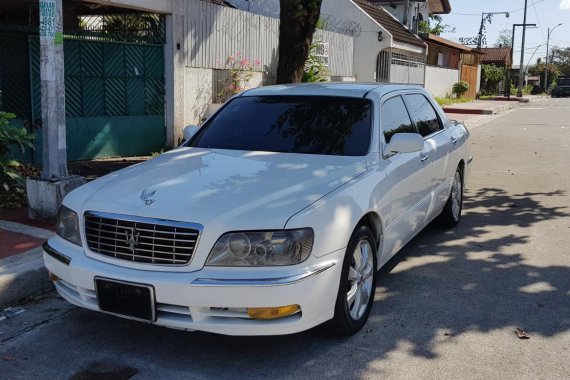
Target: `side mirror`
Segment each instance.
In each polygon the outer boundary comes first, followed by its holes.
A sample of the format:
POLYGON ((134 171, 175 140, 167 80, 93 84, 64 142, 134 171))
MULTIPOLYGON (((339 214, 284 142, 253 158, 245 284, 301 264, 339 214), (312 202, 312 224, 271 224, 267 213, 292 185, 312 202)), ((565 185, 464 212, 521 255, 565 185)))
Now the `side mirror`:
POLYGON ((391 138, 387 148, 387 153, 410 153, 422 151, 424 147, 424 141, 421 135, 414 133, 395 133, 391 138))
POLYGON ((193 135, 195 135, 197 131, 198 133, 199 127, 195 125, 189 125, 185 127, 183 131, 183 137, 184 141, 188 141, 193 135))

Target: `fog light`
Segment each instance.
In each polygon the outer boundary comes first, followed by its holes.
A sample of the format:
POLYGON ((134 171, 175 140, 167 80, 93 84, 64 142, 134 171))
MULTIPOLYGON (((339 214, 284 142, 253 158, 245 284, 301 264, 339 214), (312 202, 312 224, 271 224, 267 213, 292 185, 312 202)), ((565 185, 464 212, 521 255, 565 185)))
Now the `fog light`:
POLYGON ((285 317, 294 314, 300 310, 300 305, 287 305, 289 306, 275 307, 249 308, 248 309, 248 314, 251 318, 256 319, 276 319, 285 317))
POLYGON ((59 280, 60 278, 54 274, 50 272, 49 273, 49 277, 51 281, 55 282, 59 280))

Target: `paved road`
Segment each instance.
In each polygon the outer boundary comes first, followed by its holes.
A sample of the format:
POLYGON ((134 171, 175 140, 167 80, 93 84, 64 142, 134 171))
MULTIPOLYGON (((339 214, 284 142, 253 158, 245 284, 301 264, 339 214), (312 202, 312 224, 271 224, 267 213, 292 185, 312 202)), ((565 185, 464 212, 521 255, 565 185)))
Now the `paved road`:
POLYGON ((332 338, 317 330, 286 337, 241 338, 173 331, 69 307, 54 295, 25 306, 27 311, 14 319, 0 323, 0 375, 3 379, 24 378, 125 379, 135 374, 135 379, 178 378, 216 379, 267 378, 366 378, 563 379, 570 373, 570 167, 570 100, 557 99, 533 103, 471 130, 475 160, 469 186, 464 220, 455 231, 444 231, 433 226, 423 232, 381 272, 375 304, 368 324, 362 332, 351 338, 332 338), (526 330, 531 339, 521 341, 514 333, 516 326, 526 330))

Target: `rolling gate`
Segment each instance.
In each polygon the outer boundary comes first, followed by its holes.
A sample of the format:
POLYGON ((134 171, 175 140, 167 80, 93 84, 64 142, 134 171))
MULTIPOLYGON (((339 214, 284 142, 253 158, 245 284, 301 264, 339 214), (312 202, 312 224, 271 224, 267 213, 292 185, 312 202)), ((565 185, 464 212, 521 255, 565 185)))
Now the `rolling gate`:
MULTIPOLYGON (((110 13, 107 8, 104 13, 77 16, 77 29, 69 30, 64 27, 65 93, 68 160, 76 160, 120 156, 146 155, 164 148, 166 134, 164 108, 164 19, 159 15, 140 13, 110 13)), ((35 132, 35 150, 16 157, 28 162, 41 163, 42 151, 41 114, 40 49, 37 28, 7 26, 0 23, 0 109, 16 113, 18 118, 16 124, 35 132)))

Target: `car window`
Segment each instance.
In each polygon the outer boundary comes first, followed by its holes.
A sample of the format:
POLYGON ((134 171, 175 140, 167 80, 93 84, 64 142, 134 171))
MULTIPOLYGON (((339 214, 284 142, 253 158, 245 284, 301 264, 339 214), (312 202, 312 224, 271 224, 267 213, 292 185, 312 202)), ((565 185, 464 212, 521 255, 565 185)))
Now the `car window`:
POLYGON ((187 146, 206 148, 312 154, 327 155, 362 156, 367 155, 370 145, 372 122, 372 104, 370 100, 360 98, 325 96, 286 96, 246 96, 233 99, 219 112, 207 122, 189 142, 187 146))
POLYGON ((410 108, 410 112, 417 126, 419 133, 424 137, 443 129, 436 111, 424 95, 418 94, 406 95, 410 108))
POLYGON ((416 133, 402 98, 400 96, 396 96, 387 100, 387 101, 383 103, 381 115, 382 121, 382 128, 386 143, 389 143, 392 136, 397 133, 416 133))

